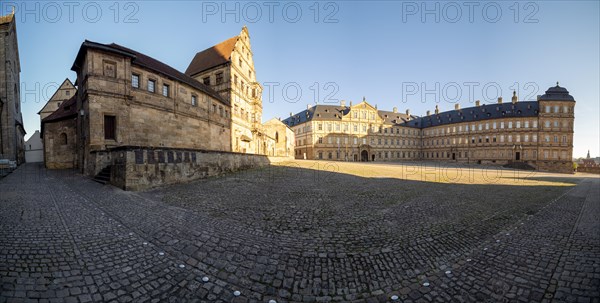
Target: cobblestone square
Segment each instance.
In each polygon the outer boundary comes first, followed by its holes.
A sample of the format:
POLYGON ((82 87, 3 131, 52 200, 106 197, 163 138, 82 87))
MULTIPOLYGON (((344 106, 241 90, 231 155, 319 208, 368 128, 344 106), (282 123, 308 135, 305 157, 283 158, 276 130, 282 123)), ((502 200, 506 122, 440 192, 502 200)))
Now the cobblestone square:
POLYGON ((554 174, 421 162, 397 164, 294 161, 203 180, 141 192, 128 192, 94 182, 72 171, 50 171, 33 164, 26 164, 0 180, 0 302, 404 302, 600 302, 600 181, 598 176, 554 174))

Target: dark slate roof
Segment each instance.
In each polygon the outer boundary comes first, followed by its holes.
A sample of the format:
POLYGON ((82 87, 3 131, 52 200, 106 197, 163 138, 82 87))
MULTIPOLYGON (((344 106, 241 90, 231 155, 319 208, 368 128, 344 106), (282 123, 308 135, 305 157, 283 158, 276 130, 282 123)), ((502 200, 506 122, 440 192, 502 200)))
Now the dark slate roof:
MULTIPOLYGON (((312 120, 319 121, 324 121, 341 120, 343 116, 350 113, 350 107, 345 106, 323 105, 316 105, 283 120, 282 122, 291 127, 292 126, 304 123, 312 120)), ((389 111, 384 111, 378 110, 378 113, 381 118, 385 120, 385 124, 400 124, 412 119, 418 118, 415 116, 411 116, 401 113, 396 113, 389 111)))
POLYGON ((48 116, 42 120, 42 124, 49 122, 58 121, 74 117, 78 116, 77 115, 76 101, 77 99, 75 94, 68 100, 62 103, 61 104, 58 109, 48 116))
POLYGON ((197 53, 186 70, 185 74, 190 76, 194 76, 194 75, 211 68, 229 62, 236 43, 240 36, 235 36, 224 41, 203 51, 197 53))
MULTIPOLYGON (((539 109, 539 103, 536 101, 521 101, 516 103, 488 104, 456 110, 448 111, 428 116, 419 117, 410 115, 410 121, 407 114, 397 113, 386 111, 378 111, 379 115, 386 120, 385 124, 390 124, 408 127, 423 128, 448 124, 464 122, 471 122, 491 119, 511 117, 533 117, 538 115, 539 109), (389 116, 386 119, 385 115, 389 116)), ((317 105, 310 108, 281 121, 291 127, 300 124, 313 120, 341 120, 341 116, 349 113, 350 109, 345 107, 326 105, 317 105)))
POLYGON ((575 101, 573 97, 569 93, 567 89, 563 87, 560 87, 557 81, 557 85, 555 87, 551 87, 547 90, 546 90, 545 94, 541 96, 538 100, 547 101, 575 101))
POLYGON ((132 59, 132 64, 147 68, 170 78, 191 86, 209 95, 224 104, 228 105, 231 103, 215 91, 209 87, 192 78, 170 66, 144 54, 120 45, 114 43, 110 44, 103 44, 86 40, 82 45, 77 56, 72 68, 73 71, 78 71, 85 54, 84 50, 88 48, 97 49, 122 55, 132 59))
POLYGON ((534 117, 538 115, 539 111, 539 103, 536 101, 521 101, 516 103, 486 104, 480 106, 448 111, 421 117, 417 119, 407 122, 405 126, 420 128, 424 128, 442 125, 465 122, 472 122, 492 119, 514 117, 534 117))

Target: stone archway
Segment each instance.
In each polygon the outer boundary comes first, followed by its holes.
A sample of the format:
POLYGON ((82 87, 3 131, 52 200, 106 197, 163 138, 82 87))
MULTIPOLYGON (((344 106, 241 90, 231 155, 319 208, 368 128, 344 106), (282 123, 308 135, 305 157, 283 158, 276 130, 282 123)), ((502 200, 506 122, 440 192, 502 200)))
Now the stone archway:
POLYGON ((361 153, 361 162, 365 162, 369 161, 369 157, 368 152, 367 150, 363 150, 361 153))

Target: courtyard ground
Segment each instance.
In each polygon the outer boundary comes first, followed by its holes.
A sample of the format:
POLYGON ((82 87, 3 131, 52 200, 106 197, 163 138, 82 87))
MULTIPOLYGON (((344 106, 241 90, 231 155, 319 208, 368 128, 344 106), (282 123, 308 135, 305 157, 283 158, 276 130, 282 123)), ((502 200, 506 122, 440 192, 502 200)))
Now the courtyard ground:
POLYGON ((0 181, 0 302, 395 302, 448 302, 600 302, 600 181, 596 175, 567 175, 518 171, 484 167, 428 163, 355 163, 312 161, 292 161, 209 179, 136 193, 101 185, 70 171, 48 171, 35 164, 24 165, 0 181))

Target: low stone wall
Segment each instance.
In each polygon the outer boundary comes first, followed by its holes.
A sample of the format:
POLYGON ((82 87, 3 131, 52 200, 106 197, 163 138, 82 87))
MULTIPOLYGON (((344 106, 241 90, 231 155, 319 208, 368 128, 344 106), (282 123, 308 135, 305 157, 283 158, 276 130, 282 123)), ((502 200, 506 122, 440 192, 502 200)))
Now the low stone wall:
POLYGON ((578 166, 577 168, 577 172, 591 173, 596 174, 600 174, 600 166, 592 167, 578 166))
POLYGON ((251 168, 261 167, 271 164, 268 156, 227 152, 178 149, 158 149, 131 147, 120 147, 110 151, 112 167, 111 176, 111 184, 126 190, 138 191, 164 185, 181 183, 251 168))

